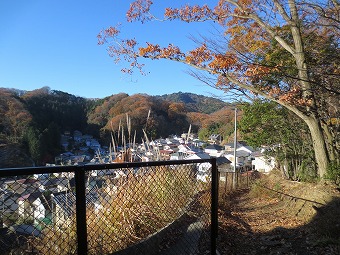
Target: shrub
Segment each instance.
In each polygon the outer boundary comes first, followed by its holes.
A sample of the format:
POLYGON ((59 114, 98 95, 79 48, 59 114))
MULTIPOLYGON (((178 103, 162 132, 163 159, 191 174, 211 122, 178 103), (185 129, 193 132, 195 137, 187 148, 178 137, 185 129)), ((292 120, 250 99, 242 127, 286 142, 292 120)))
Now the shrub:
POLYGON ((337 185, 339 185, 340 183, 340 164, 334 161, 330 163, 328 168, 327 170, 326 179, 330 179, 332 181, 337 185))

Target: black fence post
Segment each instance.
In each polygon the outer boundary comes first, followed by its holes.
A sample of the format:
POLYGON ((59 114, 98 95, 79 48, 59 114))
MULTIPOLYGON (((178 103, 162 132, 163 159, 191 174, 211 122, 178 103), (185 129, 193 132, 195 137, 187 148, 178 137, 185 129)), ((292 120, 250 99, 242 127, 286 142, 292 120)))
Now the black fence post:
POLYGON ((218 233, 218 171, 216 162, 216 158, 212 158, 211 162, 212 166, 212 173, 211 194, 211 253, 212 255, 216 255, 216 241, 218 233))
POLYGON ((86 210, 86 198, 85 175, 85 169, 83 167, 75 169, 75 173, 76 195, 76 219, 77 237, 78 255, 87 255, 88 250, 87 243, 87 233, 86 210))

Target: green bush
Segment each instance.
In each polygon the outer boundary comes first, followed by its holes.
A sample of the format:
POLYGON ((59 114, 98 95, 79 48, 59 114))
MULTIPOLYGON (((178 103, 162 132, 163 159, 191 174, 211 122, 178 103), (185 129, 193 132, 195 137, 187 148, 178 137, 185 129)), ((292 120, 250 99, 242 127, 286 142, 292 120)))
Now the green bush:
POLYGON ((328 179, 332 181, 337 185, 339 185, 340 183, 340 164, 334 161, 330 163, 328 168, 327 170, 326 179, 328 179))

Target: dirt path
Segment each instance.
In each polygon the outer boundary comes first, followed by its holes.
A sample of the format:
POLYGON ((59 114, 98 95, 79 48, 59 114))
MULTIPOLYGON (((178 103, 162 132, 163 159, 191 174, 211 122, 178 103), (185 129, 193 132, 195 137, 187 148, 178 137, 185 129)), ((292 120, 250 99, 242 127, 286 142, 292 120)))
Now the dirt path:
MULTIPOLYGON (((329 202, 324 204, 316 202, 312 203, 294 196, 278 197, 271 194, 267 195, 254 196, 249 194, 249 190, 242 190, 232 194, 220 200, 219 217, 219 225, 218 250, 221 255, 243 254, 248 255, 252 254, 257 255, 269 254, 300 255, 323 255, 340 255, 340 201, 339 196, 334 196, 329 202)), ((309 189, 312 187, 302 187, 301 191, 305 192, 305 189, 309 189)), ((318 193, 318 189, 314 192, 318 193)))

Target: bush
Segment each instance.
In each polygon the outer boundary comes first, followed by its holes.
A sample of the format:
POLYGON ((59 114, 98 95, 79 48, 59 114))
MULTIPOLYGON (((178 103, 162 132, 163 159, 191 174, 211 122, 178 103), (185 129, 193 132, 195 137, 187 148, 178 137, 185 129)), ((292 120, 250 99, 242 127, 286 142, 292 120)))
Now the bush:
POLYGON ((332 181, 337 185, 339 185, 340 183, 340 164, 334 161, 330 163, 328 168, 327 170, 326 179, 328 179, 332 181))

